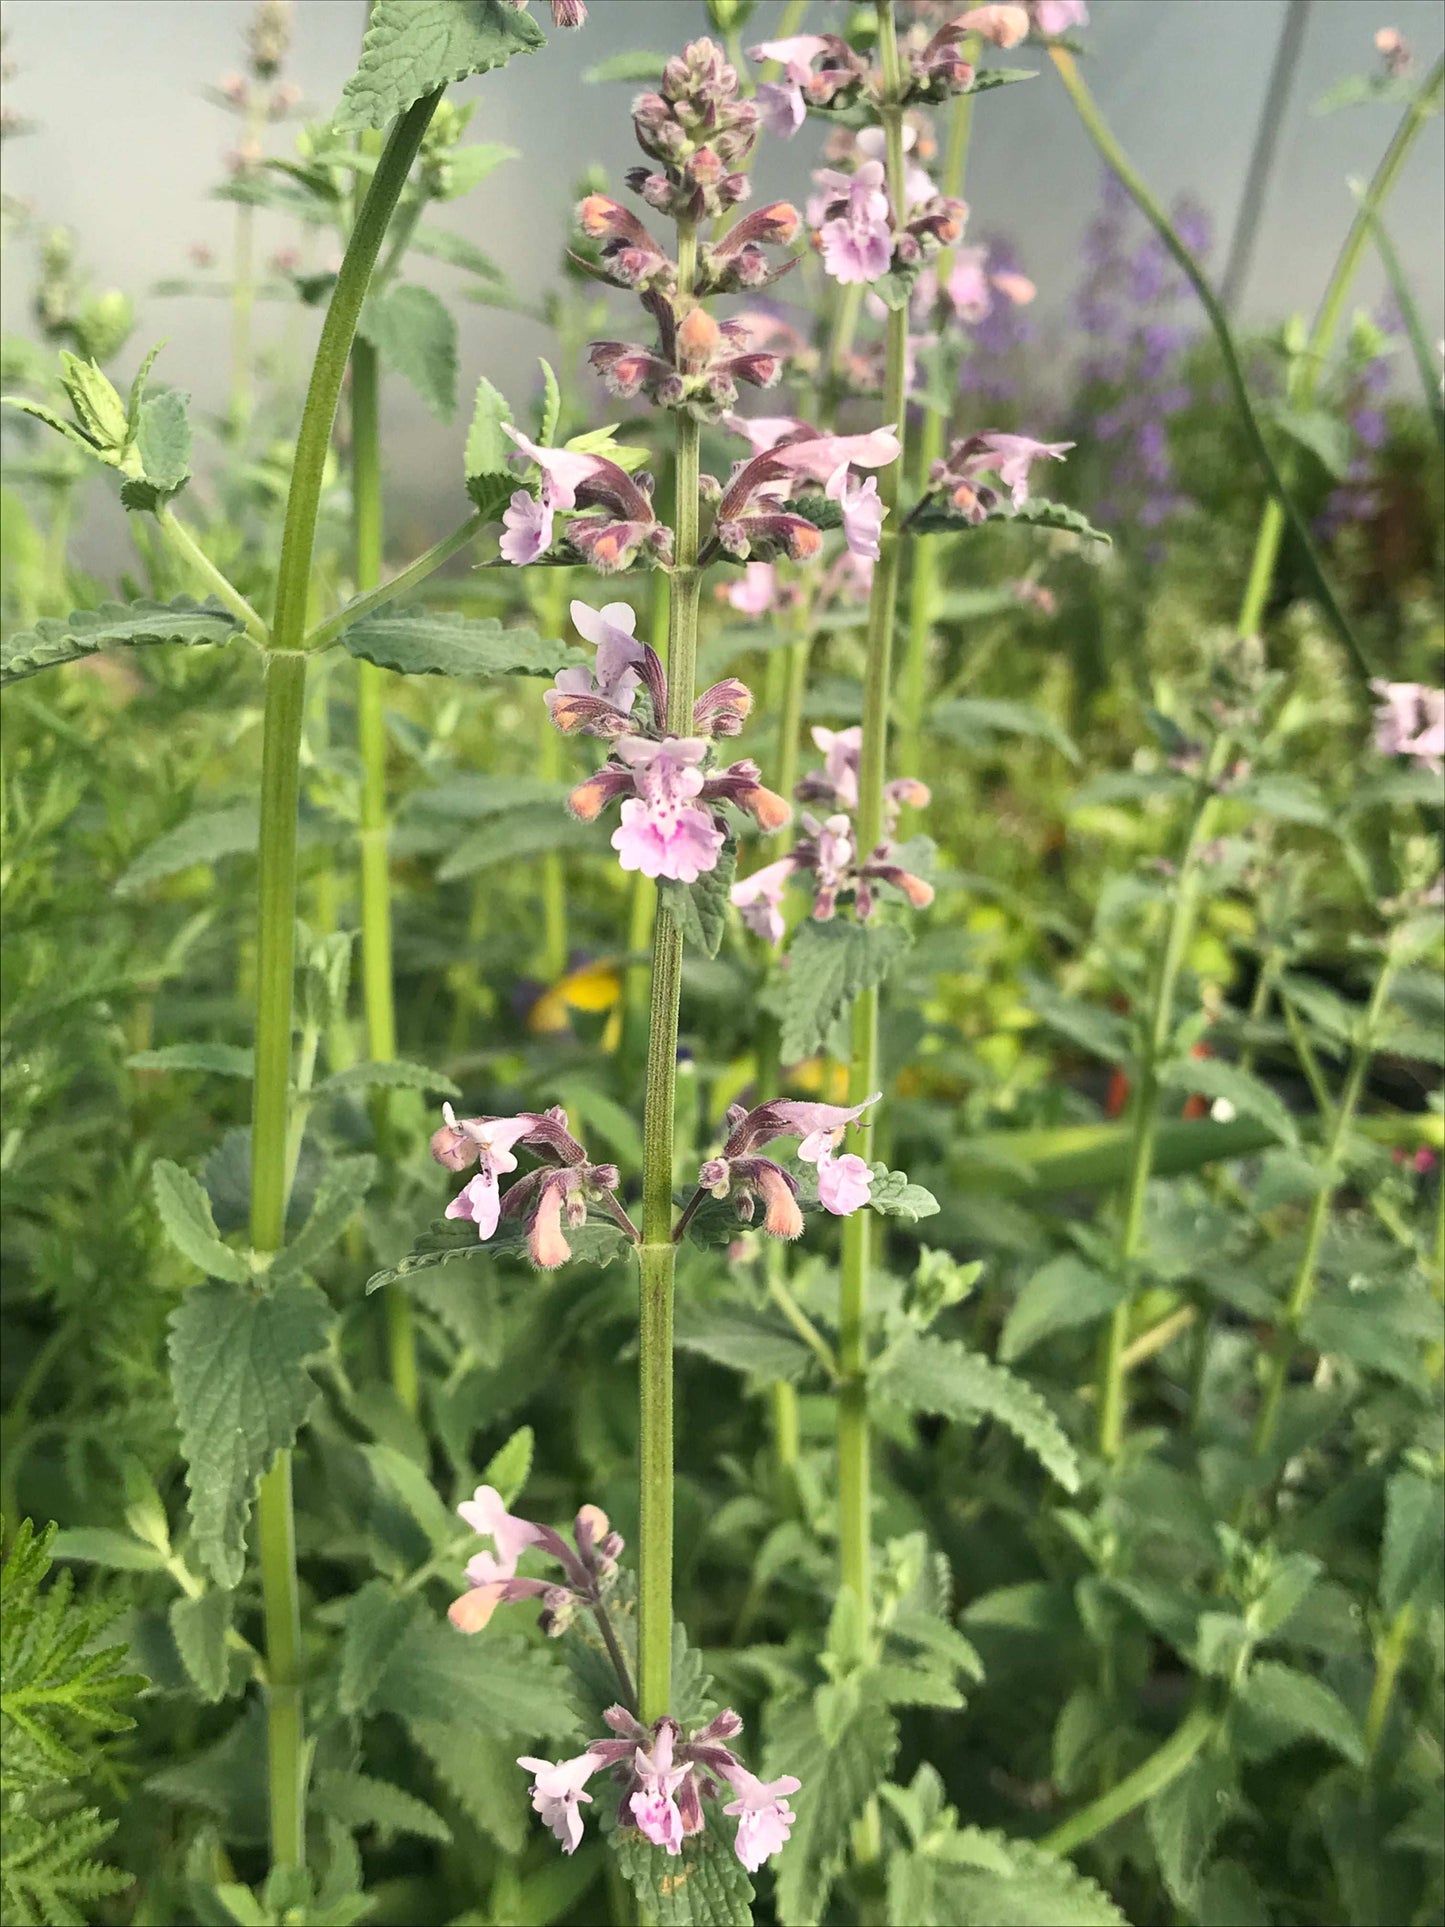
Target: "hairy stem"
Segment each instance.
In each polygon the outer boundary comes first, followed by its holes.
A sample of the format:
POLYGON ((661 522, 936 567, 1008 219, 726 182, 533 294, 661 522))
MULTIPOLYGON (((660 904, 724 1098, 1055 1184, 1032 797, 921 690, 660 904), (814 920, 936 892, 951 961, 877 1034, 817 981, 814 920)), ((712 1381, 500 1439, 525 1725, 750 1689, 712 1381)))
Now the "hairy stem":
MULTIPOLYGON (((321 334, 297 441, 280 559, 271 653, 267 661, 261 789, 256 1040, 251 1152, 250 1242, 258 1252, 276 1252, 284 1239, 294 977, 299 759, 305 703, 306 657, 302 651, 322 478, 343 375, 367 285, 387 224, 440 94, 434 92, 397 121, 350 239, 321 334)), ((272 1857, 276 1865, 304 1865, 304 1745, 299 1657, 299 1615, 289 1451, 282 1451, 261 1482, 257 1511, 268 1672, 268 1760, 272 1857)))
POLYGON ((165 504, 155 511, 156 523, 172 550, 181 558, 204 585, 241 622, 252 639, 265 646, 269 638, 266 626, 253 607, 203 551, 191 533, 165 504))
POLYGON ((1106 1792, 1042 1838, 1039 1844, 1049 1851, 1061 1855, 1071 1853, 1137 1809, 1170 1785, 1210 1740, 1217 1726, 1216 1715, 1201 1706, 1190 1711, 1169 1739, 1135 1769, 1106 1792))
MULTIPOLYGON (((867 1329, 872 1217, 862 1210, 846 1218, 843 1229, 839 1337, 840 1384, 837 1413, 841 1583, 855 1594, 865 1639, 871 1615, 870 1444, 867 1411, 867 1329)), ((885 771, 895 603, 899 566, 897 514, 903 455, 880 473, 879 492, 887 513, 871 591, 862 714, 857 842, 860 861, 882 840, 885 771)), ((906 206, 900 65, 892 0, 877 0, 883 87, 881 114, 885 134, 888 192, 895 211, 906 206)), ((878 1089, 878 992, 873 988, 860 994, 853 1010, 850 1097, 855 1104, 878 1089)), ((905 436, 905 389, 908 317, 906 306, 889 312, 887 327, 883 418, 905 436)), ((873 1130, 869 1120, 852 1128, 853 1149, 866 1160, 871 1157, 873 1130)))
POLYGON ((305 637, 304 646, 309 653, 329 648, 343 631, 396 600, 425 580, 471 542, 486 524, 480 515, 473 515, 392 578, 355 597, 340 610, 315 626, 305 637))
MULTIPOLYGON (((1271 1448, 1297 1336, 1314 1292, 1321 1249, 1336 1191, 1334 1182, 1325 1182, 1315 1194, 1306 1227, 1305 1242, 1274 1343, 1273 1356, 1253 1436, 1253 1450, 1256 1458, 1264 1458, 1271 1448)), ((1326 1143, 1325 1167, 1330 1179, 1335 1180, 1371 1059, 1373 1038, 1386 1002, 1393 975, 1393 961, 1387 953, 1358 1035, 1326 1143)))
MULTIPOLYGON (((676 1252, 673 1233, 674 1122, 682 934, 661 900, 655 914, 644 1130, 644 1163, 640 1281, 640 1507, 638 1679, 640 1718, 648 1724, 669 1712, 671 1674, 673 1479, 673 1290, 676 1252)), ((689 415, 677 417, 674 530, 675 550, 669 597, 667 734, 681 737, 689 734, 694 702, 699 592, 699 426, 689 415)), ((692 293, 696 268, 696 225, 678 222, 678 291, 685 298, 692 293)))
POLYGON ((1215 741, 1203 773, 1183 845, 1165 941, 1158 954, 1149 993, 1148 1029, 1142 1045, 1133 1102, 1130 1162, 1117 1249, 1117 1268, 1126 1293, 1112 1314, 1101 1341, 1097 1383, 1097 1447, 1106 1461, 1116 1458, 1122 1442, 1125 1411, 1126 1354, 1131 1304, 1131 1275, 1142 1245, 1147 1188, 1152 1174, 1160 1095, 1159 1072, 1173 1033, 1174 1000, 1178 977, 1193 931, 1198 904, 1200 854, 1209 837, 1218 805, 1213 785, 1229 759, 1230 743, 1223 735, 1215 741))

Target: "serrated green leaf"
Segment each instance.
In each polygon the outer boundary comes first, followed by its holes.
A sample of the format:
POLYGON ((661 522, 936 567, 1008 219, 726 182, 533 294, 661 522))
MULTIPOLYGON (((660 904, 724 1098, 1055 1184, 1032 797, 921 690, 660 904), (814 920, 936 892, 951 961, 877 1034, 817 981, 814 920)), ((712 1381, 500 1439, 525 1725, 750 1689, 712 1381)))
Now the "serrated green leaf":
POLYGON ((198 1596, 177 1598, 169 1608, 169 1625, 185 1669, 202 1701, 213 1704, 225 1697, 229 1672, 227 1637, 231 1624, 235 1596, 230 1590, 212 1589, 198 1596))
POLYGON ((472 419, 465 447, 464 471, 468 492, 479 511, 490 519, 498 518, 519 483, 508 462, 516 447, 502 432, 503 425, 512 423, 512 413, 506 398, 483 377, 478 383, 472 419))
POLYGON ((927 728, 966 745, 990 742, 995 736, 1008 735, 1036 738, 1050 743, 1076 766, 1080 760, 1079 751, 1069 736, 1052 717, 1028 704, 1000 699, 958 698, 931 706, 925 719, 927 728))
POLYGON ((570 1737, 576 1730, 576 1710, 560 1668, 547 1652, 501 1632, 496 1622, 482 1634, 467 1636, 418 1607, 405 1635, 395 1646, 369 1701, 374 1711, 390 1712, 409 1722, 423 1720, 535 1744, 539 1739, 570 1737))
POLYGON ((940 497, 925 499, 907 518, 904 527, 911 535, 961 534, 986 525, 1007 524, 1067 532, 1087 540, 1112 545, 1112 537, 1094 527, 1081 512, 1071 507, 1042 498, 1032 497, 1015 509, 1005 501, 986 515, 981 523, 970 522, 960 515, 951 513, 940 497))
POLYGON ((632 1827, 619 1826, 609 1838, 620 1869, 636 1893, 640 1917, 663 1927, 748 1927, 752 1920, 753 1887, 728 1838, 734 1824, 724 1818, 718 1804, 707 1802, 704 1830, 685 1839, 676 1856, 661 1852, 632 1827))
POLYGON ((71 422, 52 408, 28 397, 5 395, 0 397, 0 404, 7 405, 53 429, 91 458, 106 459, 94 442, 71 422))
POLYGON ((482 1472, 481 1483, 492 1486, 501 1496, 505 1504, 510 1507, 525 1486, 531 1470, 535 1441, 532 1426, 524 1425, 517 1429, 492 1457, 482 1472))
POLYGON ((163 1227, 172 1243, 189 1260, 211 1276, 244 1286, 253 1275, 245 1257, 224 1243, 214 1221, 210 1200, 200 1181, 182 1167, 162 1158, 151 1169, 151 1190, 163 1227))
POLYGON ((137 448, 146 481, 165 496, 175 494, 190 476, 191 434, 185 396, 172 388, 143 400, 139 412, 136 433, 137 448))
POLYGON ((881 1216, 895 1218, 904 1223, 914 1223, 938 1213, 940 1208, 937 1198, 927 1188, 909 1180, 905 1172, 891 1170, 881 1162, 871 1165, 873 1183, 868 1200, 868 1207, 881 1216))
POLYGON ((545 359, 538 358, 543 380, 543 390, 540 406, 536 440, 539 446, 551 447, 560 421, 561 405, 560 387, 555 372, 545 359))
POLYGON ((334 1160, 325 1170, 306 1221, 287 1245, 273 1257, 269 1275, 273 1281, 299 1277, 311 1268, 343 1233, 361 1206, 376 1177, 377 1161, 370 1153, 334 1160))
MULTIPOLYGON (((472 1225, 444 1220, 419 1237, 411 1252, 392 1266, 373 1275, 366 1283, 367 1294, 439 1265, 488 1259, 530 1263, 525 1228, 518 1220, 504 1217, 490 1240, 480 1242, 472 1225)), ((632 1248, 632 1242, 611 1218, 591 1216, 581 1227, 567 1227, 565 1234, 572 1251, 573 1261, 604 1266, 616 1260, 632 1248)))
POLYGON ((394 1447, 381 1443, 363 1447, 362 1452, 378 1483, 397 1498, 424 1532, 434 1551, 439 1551, 452 1544, 461 1530, 453 1514, 441 1499, 426 1472, 412 1459, 394 1447))
POLYGON ((449 229, 420 221, 413 231, 409 246, 411 251, 459 268, 492 283, 500 283, 505 279, 498 265, 468 238, 449 229))
POLYGON ((660 880, 657 887, 659 902, 664 904, 685 942, 712 959, 717 955, 727 925, 731 890, 736 868, 737 847, 734 837, 729 833, 713 870, 702 874, 692 886, 668 878, 660 880))
POLYGON ((416 1796, 392 1784, 355 1771, 328 1768, 316 1775, 313 1795, 320 1810, 352 1830, 376 1829, 385 1845, 396 1835, 411 1835, 445 1844, 452 1840, 451 1830, 442 1816, 416 1796))
POLYGON ((569 662, 573 651, 559 639, 544 639, 528 628, 504 627, 497 618, 476 618, 450 612, 384 609, 344 630, 341 641, 350 654, 403 674, 426 674, 494 678, 509 675, 552 676, 569 662))
POLYGON ((254 803, 241 803, 214 810, 196 812, 143 850, 117 880, 113 887, 118 896, 132 895, 152 883, 203 863, 212 863, 224 857, 255 852, 259 842, 259 806, 254 803))
POLYGON ((1071 1863, 1030 1842, 972 1828, 945 1839, 940 1856, 946 1864, 936 1870, 940 1916, 954 1927, 1128 1927, 1128 1921, 1107 1893, 1071 1863), (982 1864, 986 1848, 993 1848, 1006 1857, 1006 1868, 982 1864))
POLYGON ((308 1368, 326 1349, 333 1316, 325 1297, 309 1283, 288 1282, 266 1297, 231 1285, 209 1284, 189 1289, 170 1319, 169 1351, 172 1383, 190 1492, 190 1511, 199 1561, 221 1587, 235 1587, 243 1576, 245 1528, 259 1480, 280 1451, 292 1445, 317 1392, 308 1368))
POLYGON ((847 1717, 825 1737, 814 1698, 783 1708, 770 1734, 763 1777, 770 1779, 794 1773, 803 1784, 791 1801, 796 1818, 787 1847, 776 1862, 776 1907, 782 1927, 813 1927, 825 1917, 830 1891, 846 1861, 853 1826, 889 1772, 898 1743, 897 1726, 887 1708, 876 1700, 858 1698, 847 1717))
POLYGON ((1068 1492, 1077 1490, 1081 1476, 1075 1451, 1042 1397, 1022 1380, 959 1343, 924 1334, 911 1334, 882 1358, 871 1382, 872 1396, 910 1411, 932 1413, 967 1424, 988 1418, 1004 1426, 1068 1492))
POLYGON ((340 1654, 337 1687, 337 1706, 346 1716, 369 1710, 374 1691, 394 1651, 409 1630, 416 1612, 414 1599, 397 1596, 385 1581, 378 1579, 365 1583, 347 1602, 340 1654))
POLYGON ((1166 1088, 1205 1096, 1215 1102, 1226 1102, 1238 1114, 1256 1119, 1274 1134, 1280 1142, 1293 1147, 1299 1145, 1298 1125, 1282 1101, 1263 1081, 1241 1067, 1215 1058, 1198 1058, 1191 1056, 1168 1063, 1161 1070, 1161 1081, 1166 1088))
POLYGON ((375 0, 358 70, 344 86, 342 106, 333 123, 338 130, 382 129, 423 96, 462 78, 501 66, 518 53, 535 51, 546 43, 543 34, 525 12, 503 0, 375 0))
POLYGON ((676 1309, 675 1344, 683 1350, 697 1353, 729 1369, 745 1374, 794 1382, 805 1375, 813 1358, 807 1346, 779 1319, 738 1304, 721 1301, 706 1304, 691 1296, 680 1296, 676 1309))
POLYGON ((449 309, 432 290, 415 285, 395 284, 369 300, 363 309, 357 332, 374 347, 383 364, 415 386, 432 413, 445 422, 456 412, 458 372, 457 324, 449 309))
POLYGON ((1441 1581, 1442 1555, 1445 1551, 1445 1515, 1440 1484, 1413 1471, 1401 1470, 1392 1475, 1386 1486, 1386 1511, 1379 1572, 1379 1600, 1382 1610, 1392 1618, 1427 1585, 1438 1595, 1441 1581))
POLYGON ((455 1099, 461 1096, 460 1087, 449 1077, 425 1065, 402 1059, 359 1062, 327 1076, 312 1087, 311 1095, 316 1098, 351 1094, 377 1088, 408 1089, 455 1099))
POLYGON ((1259 1660, 1250 1668, 1235 1710, 1243 1744, 1249 1757, 1266 1757, 1295 1740, 1306 1738, 1323 1742, 1357 1767, 1365 1761, 1364 1741, 1357 1722, 1338 1696, 1321 1680, 1275 1661, 1259 1660))
POLYGON ((800 926, 791 946, 783 991, 781 1053, 784 1063, 794 1063, 822 1049, 832 1026, 861 991, 878 986, 911 945, 911 936, 902 925, 860 924, 844 917, 825 922, 809 919, 800 926))
POLYGON ((33 629, 9 635, 0 645, 0 686, 63 663, 78 660, 107 648, 147 646, 171 643, 195 646, 227 643, 243 631, 237 618, 212 599, 199 604, 187 596, 165 604, 144 600, 126 604, 106 603, 92 611, 77 611, 65 618, 43 618, 33 629))
POLYGON ((1010 1364, 1054 1332, 1092 1323, 1113 1311, 1123 1295, 1121 1286, 1075 1255, 1065 1253, 1050 1261, 1029 1279, 1011 1309, 999 1343, 999 1358, 1010 1364))
POLYGON ((465 835, 437 867, 438 881, 449 882, 501 864, 511 864, 546 852, 597 850, 598 842, 597 826, 580 823, 560 806, 546 805, 536 808, 523 808, 492 818, 485 827, 465 835))
POLYGON ((521 157, 521 150, 502 143, 483 142, 448 149, 439 172, 435 198, 443 202, 460 198, 470 192, 502 164, 521 157))
POLYGON ((127 411, 115 387, 93 360, 89 361, 64 350, 60 350, 61 381, 71 401, 77 423, 103 449, 119 451, 127 441, 127 411))
POLYGON ((116 1530, 105 1528, 74 1528, 56 1531, 49 1550, 55 1559, 72 1559, 116 1570, 141 1571, 164 1570, 167 1561, 159 1548, 116 1530))
POLYGON ((437 1720, 416 1718, 407 1722, 409 1734, 430 1760, 438 1776, 472 1821, 495 1841, 505 1854, 519 1855, 526 1844, 531 1816, 525 1772, 516 1764, 517 1743, 507 1746, 487 1734, 437 1720))
POLYGON ((1146 1821, 1164 1883, 1178 1906, 1192 1911, 1198 1883, 1217 1835, 1228 1821, 1239 1799, 1234 1764, 1216 1752, 1198 1754, 1168 1786, 1146 1803, 1146 1821))
POLYGON ((188 1071, 250 1080, 253 1074, 254 1054, 252 1048, 219 1044, 195 1043, 165 1046, 136 1053, 125 1060, 127 1068, 138 1070, 188 1071))
POLYGON ((1132 1046, 1132 1034, 1126 1022, 1114 1013, 1079 999, 1062 995, 1041 980, 1030 978, 1026 980, 1028 1003, 1043 1024, 1106 1063, 1119 1064, 1128 1061, 1132 1046))

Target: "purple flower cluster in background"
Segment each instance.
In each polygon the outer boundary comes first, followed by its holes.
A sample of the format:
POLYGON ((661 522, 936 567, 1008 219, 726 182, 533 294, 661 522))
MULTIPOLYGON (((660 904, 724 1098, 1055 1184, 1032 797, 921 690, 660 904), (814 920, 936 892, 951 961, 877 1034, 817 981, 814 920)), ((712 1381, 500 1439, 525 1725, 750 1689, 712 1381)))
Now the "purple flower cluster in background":
MULTIPOLYGON (((1086 425, 1090 437, 1109 453, 1106 482, 1095 512, 1105 525, 1134 523, 1152 531, 1193 504, 1177 482, 1169 444, 1169 422, 1191 402, 1182 362, 1196 331, 1188 284, 1152 231, 1135 238, 1129 195, 1111 170, 1105 174, 1101 209, 1085 233, 1085 275, 1075 301, 1076 320, 1090 345, 1079 374, 1092 406, 1086 425)), ((1207 258, 1212 238, 1208 217, 1194 202, 1180 201, 1171 212, 1174 225, 1192 255, 1207 258)))
POLYGON ((1379 508, 1378 456, 1389 435, 1382 404, 1391 382, 1389 338, 1400 334, 1404 323, 1393 301, 1386 301, 1374 318, 1379 335, 1366 355, 1356 359, 1346 381, 1343 409, 1351 440, 1349 463, 1316 522, 1316 533, 1327 539, 1336 536, 1344 527, 1372 520, 1379 508))

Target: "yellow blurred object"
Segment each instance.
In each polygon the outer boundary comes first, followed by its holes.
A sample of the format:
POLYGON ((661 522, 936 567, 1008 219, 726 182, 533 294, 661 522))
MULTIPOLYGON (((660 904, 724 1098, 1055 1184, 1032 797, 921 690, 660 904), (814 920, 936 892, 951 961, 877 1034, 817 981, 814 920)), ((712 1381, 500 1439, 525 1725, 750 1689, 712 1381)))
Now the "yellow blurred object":
POLYGON ((804 1061, 793 1068, 789 1081, 798 1088, 827 1102, 845 1105, 848 1097, 849 1072, 847 1065, 816 1057, 804 1061))
MULTIPOLYGON (((562 978, 539 997, 527 1015, 526 1026, 531 1033, 542 1035, 565 1031, 569 1026, 569 1012, 573 1010, 589 1013, 615 1011, 621 997, 621 977, 611 964, 591 962, 562 978)), ((609 1049, 615 1046, 609 1028, 609 1036, 604 1041, 609 1049)))

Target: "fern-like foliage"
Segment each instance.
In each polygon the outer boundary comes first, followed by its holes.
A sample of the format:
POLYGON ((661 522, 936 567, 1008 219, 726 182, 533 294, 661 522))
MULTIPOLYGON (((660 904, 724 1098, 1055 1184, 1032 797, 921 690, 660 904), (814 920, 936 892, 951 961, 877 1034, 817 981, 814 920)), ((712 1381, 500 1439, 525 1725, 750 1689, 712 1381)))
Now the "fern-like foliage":
POLYGON ((25 1519, 0 1574, 0 1915, 10 1927, 84 1927, 87 1906, 127 1885, 127 1877, 96 1856, 115 1824, 83 1804, 83 1783, 96 1767, 105 1737, 133 1725, 123 1703, 146 1683, 143 1677, 122 1671, 125 1647, 100 1644, 112 1610, 74 1597, 73 1576, 66 1570, 47 1585, 53 1525, 37 1536, 25 1519))

